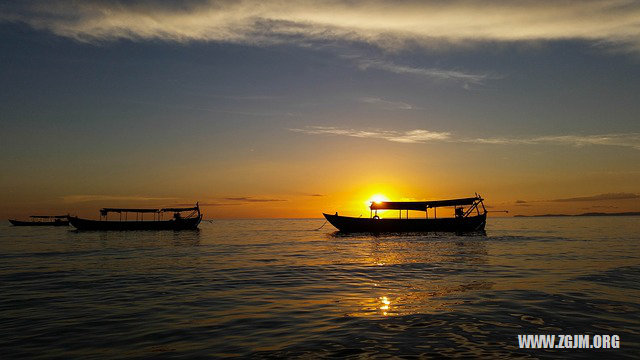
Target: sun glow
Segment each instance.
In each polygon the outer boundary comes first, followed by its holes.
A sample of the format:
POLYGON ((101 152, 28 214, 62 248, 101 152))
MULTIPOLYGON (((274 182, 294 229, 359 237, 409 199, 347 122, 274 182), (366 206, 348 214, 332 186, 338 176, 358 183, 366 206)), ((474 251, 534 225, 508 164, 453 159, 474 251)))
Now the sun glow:
MULTIPOLYGON (((389 201, 389 199, 384 195, 379 193, 371 196, 370 196, 369 200, 365 201, 367 208, 369 208, 372 203, 378 203, 378 204, 385 201, 389 201)), ((376 210, 379 211, 381 215, 384 211, 385 210, 376 210)))
POLYGON ((372 196, 371 195, 369 202, 368 200, 367 204, 374 203, 380 203, 385 201, 389 201, 389 199, 384 195, 380 194, 376 194, 372 196))

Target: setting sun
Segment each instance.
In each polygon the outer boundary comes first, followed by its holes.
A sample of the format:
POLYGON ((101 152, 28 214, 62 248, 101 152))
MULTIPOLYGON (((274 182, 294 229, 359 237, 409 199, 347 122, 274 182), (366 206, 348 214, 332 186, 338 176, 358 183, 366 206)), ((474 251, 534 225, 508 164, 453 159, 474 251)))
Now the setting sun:
MULTIPOLYGON (((365 201, 365 203, 368 209, 370 207, 372 203, 378 203, 378 204, 385 201, 389 201, 389 197, 388 199, 385 195, 377 193, 379 194, 377 194, 370 196, 369 200, 365 201)), ((385 210, 379 210, 381 215, 384 211, 385 210)))
POLYGON ((372 196, 371 196, 369 201, 367 201, 367 205, 368 205, 373 202, 378 203, 384 202, 385 201, 389 201, 389 199, 384 195, 380 194, 376 194, 372 196))

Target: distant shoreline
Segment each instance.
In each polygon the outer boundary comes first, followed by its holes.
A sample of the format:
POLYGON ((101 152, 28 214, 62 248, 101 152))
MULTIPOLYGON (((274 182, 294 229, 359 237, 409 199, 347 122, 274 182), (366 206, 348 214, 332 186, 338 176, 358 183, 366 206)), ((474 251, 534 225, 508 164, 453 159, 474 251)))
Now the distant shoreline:
POLYGON ((592 212, 587 213, 577 214, 553 214, 531 215, 514 215, 514 217, 569 217, 590 216, 640 216, 640 212, 624 212, 612 213, 592 212))

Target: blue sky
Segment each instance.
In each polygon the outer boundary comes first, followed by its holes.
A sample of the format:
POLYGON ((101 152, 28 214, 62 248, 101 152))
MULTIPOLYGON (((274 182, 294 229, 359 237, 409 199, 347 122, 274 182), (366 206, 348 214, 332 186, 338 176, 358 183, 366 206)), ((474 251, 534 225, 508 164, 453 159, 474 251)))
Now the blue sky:
MULTIPOLYGON (((0 55, 2 174, 0 181, 5 213, 32 208, 84 211, 109 202, 133 203, 203 201, 225 205, 232 198, 278 200, 214 207, 237 216, 252 216, 264 210, 285 216, 308 215, 325 208, 353 202, 344 197, 361 183, 374 193, 394 188, 406 190, 397 196, 420 199, 488 192, 501 207, 517 206, 515 200, 547 200, 604 194, 637 194, 640 166, 640 6, 631 1, 541 2, 420 2, 227 2, 195 1, 174 5, 170 2, 32 1, 16 4, 7 2, 0 4, 0 55), (467 173, 486 174, 476 181, 462 180, 467 173), (325 195, 308 199, 309 194, 325 195)), ((636 201, 609 205, 626 210, 638 207, 636 201)))

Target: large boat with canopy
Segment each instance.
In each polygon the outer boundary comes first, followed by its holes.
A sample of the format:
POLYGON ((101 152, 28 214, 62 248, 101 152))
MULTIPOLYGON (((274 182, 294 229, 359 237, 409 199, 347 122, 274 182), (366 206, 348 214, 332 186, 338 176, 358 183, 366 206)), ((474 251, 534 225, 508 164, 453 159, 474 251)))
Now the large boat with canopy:
POLYGON ((483 203, 483 199, 478 194, 474 197, 444 200, 408 202, 374 201, 370 203, 370 218, 340 216, 337 212, 333 215, 324 213, 324 218, 341 232, 348 233, 367 232, 372 233, 405 232, 470 232, 483 231, 486 223, 486 217, 487 211, 483 203), (453 207, 453 216, 437 218, 437 209, 444 207, 453 207), (398 210, 398 217, 389 217, 381 218, 378 214, 378 210, 398 210), (409 218, 409 211, 420 211, 425 213, 424 217, 416 218, 409 218), (432 217, 428 217, 431 209, 432 217))
POLYGON ((85 219, 73 216, 68 217, 70 224, 79 230, 193 230, 197 228, 202 219, 202 215, 198 203, 193 207, 147 208, 104 208, 100 210, 100 220, 85 219), (118 214, 118 219, 108 219, 110 213, 118 214), (168 215, 170 219, 165 219, 168 215))
POLYGON ((18 220, 14 219, 9 219, 10 223, 15 226, 69 226, 68 215, 34 215, 29 217, 29 220, 25 221, 18 220))

